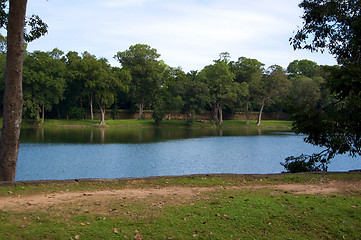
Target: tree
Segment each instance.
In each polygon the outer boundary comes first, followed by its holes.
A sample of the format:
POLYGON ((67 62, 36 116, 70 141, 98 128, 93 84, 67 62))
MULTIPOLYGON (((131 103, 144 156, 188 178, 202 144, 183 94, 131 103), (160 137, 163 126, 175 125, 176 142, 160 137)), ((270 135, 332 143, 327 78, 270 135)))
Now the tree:
POLYGON ((22 111, 22 70, 24 47, 24 37, 30 41, 46 33, 48 27, 37 17, 31 19, 29 24, 31 28, 29 33, 24 32, 26 7, 27 1, 25 0, 9 0, 9 12, 7 13, 7 8, 6 1, 0 1, 0 28, 7 27, 7 48, 6 71, 3 107, 3 127, 1 132, 0 147, 0 181, 14 181, 15 179, 16 167, 19 148, 19 142, 22 111))
POLYGON ((249 124, 249 105, 251 98, 255 93, 260 84, 260 82, 263 76, 264 64, 255 59, 252 59, 244 57, 240 57, 237 62, 230 62, 231 70, 235 75, 235 82, 243 85, 243 90, 245 90, 240 94, 244 96, 245 102, 246 124, 249 124))
MULTIPOLYGON (((93 116, 93 100, 95 100, 100 110, 101 114, 101 119, 100 124, 103 125, 105 124, 105 114, 106 108, 109 108, 114 102, 116 93, 118 89, 122 87, 122 83, 119 75, 115 74, 110 65, 108 64, 106 59, 101 59, 97 60, 95 56, 85 52, 83 54, 83 58, 81 62, 82 72, 83 72, 82 77, 84 77, 84 95, 87 95, 89 98, 91 113, 93 116)), ((130 78, 129 74, 125 69, 123 76, 125 78, 130 78)))
POLYGON ((265 105, 273 102, 277 97, 286 96, 290 86, 290 83, 285 72, 281 66, 275 65, 269 67, 260 82, 258 88, 255 88, 253 98, 261 105, 258 117, 257 126, 261 125, 262 115, 265 105))
POLYGON ((95 93, 94 95, 101 112, 101 120, 100 124, 105 126, 105 113, 106 109, 110 107, 114 103, 117 90, 123 87, 122 79, 126 79, 127 82, 130 78, 130 74, 126 71, 122 71, 120 75, 116 75, 109 64, 108 64, 106 59, 100 59, 101 68, 98 74, 97 82, 95 84, 95 90, 94 88, 95 93))
POLYGON ((303 109, 308 109, 316 107, 315 105, 321 98, 321 89, 317 82, 312 79, 307 77, 303 75, 299 75, 291 78, 291 85, 289 93, 287 99, 288 104, 287 108, 290 113, 294 113, 302 110, 303 109))
POLYGON ((198 72, 196 71, 192 71, 186 74, 186 78, 181 81, 177 81, 174 85, 174 93, 178 96, 180 96, 183 103, 181 112, 187 116, 186 120, 188 125, 192 125, 194 120, 194 115, 202 113, 207 106, 208 108, 210 102, 209 89, 205 83, 200 81, 197 76, 198 72))
POLYGON ((308 60, 304 59, 306 60, 296 60, 290 63, 287 68, 287 72, 292 76, 299 75, 303 75, 307 77, 311 78, 319 74, 319 67, 316 62, 315 62, 308 60))
POLYGON ((26 8, 27 1, 10 0, 9 16, 8 21, 8 36, 6 70, 6 81, 4 93, 3 112, 3 127, 1 135, 0 148, 0 181, 15 181, 16 166, 19 147, 19 142, 22 113, 22 75, 23 53, 24 49, 23 42, 23 33, 26 8))
POLYGON ((131 77, 130 89, 129 90, 132 96, 133 100, 137 102, 139 106, 139 112, 138 119, 141 119, 143 116, 143 110, 146 104, 151 104, 154 100, 154 96, 156 92, 160 86, 161 75, 165 70, 166 65, 157 59, 161 56, 157 52, 157 50, 147 45, 141 44, 137 44, 132 46, 127 50, 122 52, 118 52, 114 57, 121 63, 122 67, 130 73, 131 77))
POLYGON ((230 67, 225 60, 216 60, 214 64, 207 66, 200 72, 199 77, 204 83, 208 86, 210 95, 210 99, 212 107, 212 117, 215 122, 219 124, 223 124, 223 109, 224 105, 235 100, 237 95, 237 86, 234 82, 235 75, 231 72, 230 67))
POLYGON ((153 119, 157 121, 163 119, 165 114, 168 114, 168 120, 170 120, 173 113, 180 112, 185 102, 183 101, 179 91, 179 82, 184 81, 187 77, 183 70, 181 68, 177 68, 167 67, 167 68, 163 75, 163 83, 159 89, 154 107, 153 115, 154 115, 153 119))
POLYGON ((90 114, 92 121, 94 118, 93 108, 94 98, 94 94, 96 86, 96 84, 98 76, 98 72, 100 68, 99 62, 97 61, 96 56, 92 55, 88 52, 84 52, 82 55, 82 59, 80 65, 82 79, 83 85, 83 90, 82 95, 88 97, 90 109, 90 114))
POLYGON ((60 59, 63 54, 63 52, 55 48, 52 52, 46 52, 36 51, 26 56, 24 60, 23 88, 24 102, 24 111, 26 116, 36 119, 42 123, 44 122, 45 115, 45 111, 50 111, 54 105, 58 105, 63 96, 66 87, 65 72, 65 63, 60 59))
POLYGON ((361 66, 360 62, 361 56, 361 2, 357 0, 335 0, 331 1, 325 0, 303 0, 299 6, 305 11, 303 17, 304 21, 303 25, 289 41, 295 49, 308 49, 312 51, 323 51, 327 50, 335 56, 340 66, 338 67, 329 68, 330 76, 326 79, 326 83, 329 90, 334 97, 330 102, 319 102, 316 107, 305 109, 296 113, 295 118, 294 128, 297 133, 302 133, 307 135, 305 141, 312 144, 327 148, 320 153, 314 154, 308 157, 309 161, 313 160, 314 164, 320 164, 323 170, 327 170, 327 165, 332 158, 337 154, 343 154, 347 153, 351 156, 361 155, 361 104, 361 66))
POLYGON ((66 77, 65 75, 67 87, 64 93, 64 100, 60 102, 59 107, 60 108, 58 112, 58 118, 60 118, 61 114, 65 115, 67 119, 68 117, 72 118, 74 117, 82 120, 85 116, 85 112, 84 105, 86 101, 83 94, 84 84, 84 77, 85 73, 82 71, 81 62, 82 59, 77 52, 70 51, 65 55, 66 77))

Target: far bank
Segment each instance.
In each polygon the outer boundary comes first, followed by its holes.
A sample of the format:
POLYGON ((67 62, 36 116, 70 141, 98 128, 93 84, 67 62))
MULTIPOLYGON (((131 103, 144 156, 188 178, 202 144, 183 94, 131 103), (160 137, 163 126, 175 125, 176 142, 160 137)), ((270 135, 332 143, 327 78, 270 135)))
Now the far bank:
MULTIPOLYGON (((154 120, 144 119, 146 120, 126 119, 106 119, 106 126, 99 125, 100 121, 99 119, 92 120, 88 119, 84 120, 70 120, 63 119, 59 120, 55 119, 46 119, 43 123, 39 123, 32 121, 22 120, 22 128, 38 128, 67 127, 71 128, 94 127, 145 127, 172 128, 239 128, 260 128, 258 129, 271 128, 292 129, 292 121, 280 120, 264 120, 260 126, 257 126, 257 120, 251 120, 247 125, 245 120, 225 120, 222 125, 217 125, 213 122, 208 120, 202 120, 194 121, 191 126, 184 120, 164 120, 158 125, 155 124, 154 120)), ((0 125, 2 128, 2 120, 0 117, 0 125)))

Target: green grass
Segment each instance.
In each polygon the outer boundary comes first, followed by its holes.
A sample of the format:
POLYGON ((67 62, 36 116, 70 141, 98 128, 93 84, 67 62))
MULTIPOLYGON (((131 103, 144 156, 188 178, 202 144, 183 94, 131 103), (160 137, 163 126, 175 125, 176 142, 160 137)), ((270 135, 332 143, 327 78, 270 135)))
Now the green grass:
POLYGON ((45 193, 71 191, 89 191, 110 190, 128 188, 150 188, 181 186, 188 187, 208 187, 231 186, 243 186, 263 184, 279 184, 302 183, 311 183, 316 184, 328 181, 340 180, 344 179, 349 180, 361 181, 361 174, 357 173, 326 173, 295 174, 255 175, 218 174, 196 175, 173 177, 153 177, 141 179, 126 179, 84 180, 80 179, 76 181, 72 180, 62 181, 45 181, 23 182, 16 182, 16 184, 0 185, 0 196, 8 196, 8 191, 12 192, 15 196, 20 195, 29 195, 39 193, 45 193))
MULTIPOLYGON (((266 120, 262 121, 261 127, 256 125, 257 121, 255 120, 250 120, 250 124, 248 125, 245 124, 245 120, 225 120, 221 126, 217 126, 209 122, 201 123, 203 122, 194 122, 193 128, 202 127, 212 128, 219 127, 241 127, 274 128, 283 128, 292 129, 292 121, 286 121, 266 120)), ((142 127, 153 127, 174 128, 180 127, 182 128, 187 127, 185 120, 165 120, 161 122, 159 126, 155 126, 154 120, 147 120, 125 119, 119 119, 115 120, 111 119, 107 119, 106 122, 107 127, 135 127, 133 126, 142 127)), ((46 128, 57 127, 95 127, 99 126, 99 120, 66 120, 46 119, 45 122, 40 125, 35 125, 24 120, 22 122, 22 128, 42 127, 46 128)), ((0 127, 2 127, 2 118, 0 118, 0 127)))
POLYGON ((223 127, 248 127, 246 126, 253 127, 257 127, 264 128, 262 127, 270 128, 268 127, 281 128, 292 128, 292 121, 270 120, 264 120, 262 121, 260 126, 257 126, 257 121, 255 120, 250 120, 249 123, 251 124, 247 125, 246 124, 244 120, 225 120, 223 124, 223 127))
MULTIPOLYGON (((359 228, 361 221, 361 197, 359 193, 349 194, 311 195, 303 194, 297 195, 278 190, 264 189, 240 189, 232 190, 231 186, 238 186, 244 184, 252 186, 261 182, 269 184, 330 181, 336 179, 352 179, 357 181, 361 180, 360 174, 283 174, 281 175, 249 176, 233 176, 229 175, 176 177, 172 178, 154 178, 139 180, 139 183, 132 184, 133 180, 110 183, 96 183, 82 182, 51 185, 37 185, 42 193, 58 191, 65 188, 71 191, 83 191, 91 189, 110 189, 130 187, 134 188, 176 186, 190 187, 197 186, 224 186, 215 188, 210 192, 204 192, 193 197, 179 197, 175 196, 163 197, 153 195, 146 198, 125 198, 121 196, 105 200, 93 198, 71 202, 64 202, 41 209, 29 210, 25 207, 10 211, 0 210, 0 239, 73 239, 77 236, 81 239, 133 239, 137 234, 146 239, 327 239, 361 239, 361 232, 359 228)), ((32 185, 20 185, 24 192, 32 185)), ((14 187, 6 188, 15 191, 14 187)))

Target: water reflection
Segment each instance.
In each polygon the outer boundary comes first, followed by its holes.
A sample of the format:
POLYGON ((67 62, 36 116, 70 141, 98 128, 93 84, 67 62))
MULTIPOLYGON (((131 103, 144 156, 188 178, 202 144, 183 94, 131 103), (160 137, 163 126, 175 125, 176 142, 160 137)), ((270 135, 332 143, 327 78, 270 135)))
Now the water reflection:
MULTIPOLYGON (((21 141, 16 180, 72 179, 77 178, 107 178, 140 177, 212 173, 239 173, 243 174, 262 173, 278 173, 284 170, 280 162, 290 155, 310 154, 322 151, 318 147, 305 143, 302 136, 297 136, 291 132, 272 129, 264 130, 253 128, 195 128, 123 128, 63 128, 25 129, 21 131, 21 141)), ((329 171, 345 171, 361 168, 361 158, 351 159, 344 155, 333 158, 329 171)))
MULTIPOLYGON (((24 129, 22 130, 20 139, 22 143, 72 143, 91 144, 130 143, 141 143, 160 142, 172 140, 204 137, 213 136, 241 136, 264 135, 275 135, 274 130, 262 130, 255 128, 155 128, 134 128, 123 127, 119 128, 54 128, 24 129)), ((279 134, 283 134, 283 131, 278 131, 279 134)))

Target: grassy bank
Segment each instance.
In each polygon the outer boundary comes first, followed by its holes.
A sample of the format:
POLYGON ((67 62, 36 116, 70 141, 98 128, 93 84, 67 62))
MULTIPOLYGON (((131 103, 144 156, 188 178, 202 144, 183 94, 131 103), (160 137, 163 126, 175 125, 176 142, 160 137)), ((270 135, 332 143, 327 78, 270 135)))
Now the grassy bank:
POLYGON ((361 222, 361 200, 360 189, 333 193, 299 194, 283 190, 278 186, 325 186, 337 182, 344 186, 361 183, 361 174, 323 174, 293 175, 289 174, 252 176, 222 175, 175 177, 105 181, 89 181, 25 184, 20 183, 16 186, 0 186, 0 201, 10 197, 18 199, 19 204, 12 207, 2 206, 0 210, 0 239, 361 239, 359 227, 361 222), (80 193, 79 197, 57 202, 51 201, 47 204, 35 203, 36 196, 45 196, 51 200, 56 198, 56 194, 70 194, 76 192, 80 193), (107 196, 99 194, 99 190, 104 191, 111 190, 107 196), (19 201, 27 195, 27 203, 19 201))
MULTIPOLYGON (((292 128, 292 121, 263 120, 261 126, 256 126, 257 120, 250 120, 250 124, 247 126, 244 120, 225 120, 222 126, 217 126, 209 122, 194 122, 193 127, 237 127, 278 128, 292 128)), ((121 119, 117 120, 108 119, 106 122, 107 127, 135 127, 133 126, 142 127, 188 127, 184 120, 165 120, 161 122, 159 126, 156 126, 153 120, 121 119)), ((42 127, 46 128, 55 127, 99 127, 99 120, 64 120, 46 119, 44 123, 40 124, 32 124, 22 120, 22 128, 42 127)), ((0 126, 2 126, 2 120, 0 117, 0 126)))

